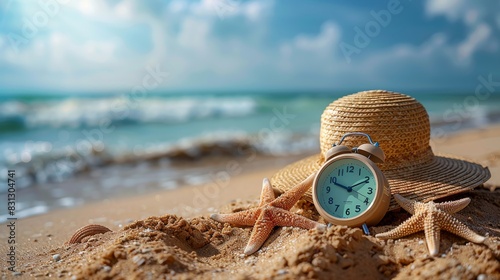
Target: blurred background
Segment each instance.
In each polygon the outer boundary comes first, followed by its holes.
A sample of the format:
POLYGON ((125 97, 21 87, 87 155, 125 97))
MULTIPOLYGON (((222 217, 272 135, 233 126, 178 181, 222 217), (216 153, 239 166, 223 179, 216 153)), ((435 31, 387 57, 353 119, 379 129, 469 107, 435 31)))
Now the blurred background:
MULTIPOLYGON (((439 0, 435 1, 339 1, 250 1, 226 0, 174 1, 92 0, 82 1, 60 0, 24 1, 2 0, 0 4, 0 179, 5 182, 8 169, 16 169, 19 216, 26 216, 112 197, 207 182, 218 158, 229 158, 255 165, 262 165, 255 157, 281 166, 295 158, 317 152, 320 115, 328 104, 341 96, 367 89, 386 89, 409 94, 424 104, 431 118, 433 136, 439 136, 469 128, 484 127, 500 120, 500 3, 496 1, 439 0)), ((1 199, 6 199, 7 185, 0 185, 1 199)), ((0 209, 1 220, 6 218, 6 209, 0 209)))

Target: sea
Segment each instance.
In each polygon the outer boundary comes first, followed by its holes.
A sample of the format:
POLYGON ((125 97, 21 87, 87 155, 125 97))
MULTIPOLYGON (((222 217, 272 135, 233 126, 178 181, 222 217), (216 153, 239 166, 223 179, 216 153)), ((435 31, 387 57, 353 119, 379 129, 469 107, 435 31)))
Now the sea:
MULTIPOLYGON (((42 93, 30 94, 0 95, 0 182, 8 182, 9 170, 15 170, 15 183, 18 216, 23 217, 44 213, 53 209, 75 206, 111 197, 119 193, 137 194, 162 189, 174 189, 183 185, 195 185, 207 182, 210 165, 201 168, 197 163, 211 157, 244 157, 250 153, 276 158, 314 153, 319 149, 318 139, 321 113, 327 105, 345 94, 328 92, 257 92, 183 93, 161 93, 144 96, 134 96, 111 94, 50 94, 42 93)), ((500 95, 477 96, 472 93, 446 93, 434 94, 428 92, 411 94, 427 108, 431 121, 432 133, 454 133, 465 129, 485 127, 491 124, 500 122, 500 95)), ((7 201, 8 183, 1 183, 0 188, 0 200, 7 201)), ((0 222, 4 222, 8 216, 7 207, 1 207, 0 212, 0 222)))

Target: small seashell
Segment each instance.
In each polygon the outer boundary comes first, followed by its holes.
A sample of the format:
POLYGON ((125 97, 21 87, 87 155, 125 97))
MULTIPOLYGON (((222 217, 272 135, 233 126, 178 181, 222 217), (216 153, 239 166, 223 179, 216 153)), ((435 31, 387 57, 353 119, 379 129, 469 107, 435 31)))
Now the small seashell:
POLYGON ((283 275, 287 273, 288 272, 284 269, 281 269, 277 271, 278 276, 279 275, 283 275))
POLYGON ((140 256, 141 255, 137 255, 133 257, 132 260, 133 262, 137 264, 137 266, 140 266, 145 263, 145 259, 140 256))
POLYGON ((85 226, 81 228, 76 231, 68 242, 70 244, 81 243, 82 239, 86 237, 91 236, 102 233, 110 232, 111 230, 108 228, 104 226, 95 224, 91 224, 85 226))
POLYGON ((56 254, 52 256, 53 260, 57 262, 60 260, 61 260, 61 258, 59 254, 56 254))

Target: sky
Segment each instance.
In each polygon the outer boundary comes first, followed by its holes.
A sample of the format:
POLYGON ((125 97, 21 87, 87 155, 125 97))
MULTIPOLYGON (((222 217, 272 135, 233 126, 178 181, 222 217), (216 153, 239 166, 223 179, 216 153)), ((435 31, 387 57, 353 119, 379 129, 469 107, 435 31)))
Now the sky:
POLYGON ((500 81, 500 1, 437 0, 415 1, 401 0, 367 1, 319 1, 203 0, 199 1, 85 0, 54 0, 24 1, 2 0, 0 4, 0 94, 47 93, 76 93, 127 91, 141 86, 153 91, 290 91, 387 89, 403 91, 472 91, 478 83, 478 75, 500 81))

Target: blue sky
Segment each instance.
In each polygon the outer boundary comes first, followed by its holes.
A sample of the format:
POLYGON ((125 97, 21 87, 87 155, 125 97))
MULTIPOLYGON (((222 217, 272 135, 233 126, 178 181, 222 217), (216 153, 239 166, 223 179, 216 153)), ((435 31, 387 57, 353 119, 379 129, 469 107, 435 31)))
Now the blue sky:
POLYGON ((404 91, 473 91, 478 83, 477 77, 493 74, 494 80, 500 80, 500 2, 455 0, 395 1, 276 1, 203 0, 199 1, 65 0, 17 1, 6 0, 0 3, 0 92, 4 94, 34 92, 108 92, 128 90, 142 84, 151 69, 162 72, 163 78, 154 89, 158 91, 227 90, 251 91, 256 90, 296 91, 313 90, 357 90, 379 88, 404 91))

